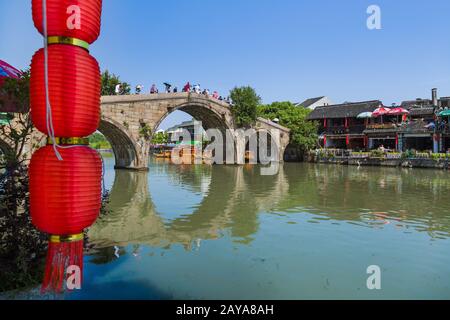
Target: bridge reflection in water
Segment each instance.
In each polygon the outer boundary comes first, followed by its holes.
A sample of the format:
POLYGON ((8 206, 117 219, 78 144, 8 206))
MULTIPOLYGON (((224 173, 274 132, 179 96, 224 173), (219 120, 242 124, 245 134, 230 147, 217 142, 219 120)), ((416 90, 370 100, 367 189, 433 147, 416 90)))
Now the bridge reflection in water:
MULTIPOLYGON (((108 205, 109 213, 100 219, 89 231, 89 238, 97 247, 117 245, 140 244, 165 247, 175 244, 183 244, 187 250, 198 239, 217 239, 223 230, 229 228, 232 236, 244 242, 250 242, 254 233, 258 230, 258 213, 271 210, 288 190, 288 183, 282 169, 277 176, 259 176, 259 171, 250 166, 218 166, 214 167, 202 166, 180 166, 168 165, 152 166, 150 173, 119 170, 115 172, 115 177, 110 196, 111 201, 108 205), (171 212, 159 212, 153 201, 151 191, 153 182, 163 175, 165 179, 162 187, 166 190, 157 189, 153 191, 159 195, 161 205, 182 202, 195 195, 201 195, 201 201, 193 207, 192 212, 183 212, 172 219, 165 216, 174 216, 171 212), (253 181, 258 175, 258 185, 253 181), (260 187, 251 189, 250 185, 260 187)), ((179 211, 176 207, 171 210, 179 211)))
POLYGON ((259 226, 258 213, 269 213, 287 217, 291 214, 308 214, 308 222, 333 221, 337 223, 345 222, 364 227, 376 228, 392 222, 401 228, 427 232, 432 237, 448 237, 450 233, 450 221, 448 199, 450 184, 447 173, 439 171, 403 170, 375 168, 358 169, 345 167, 284 164, 276 176, 260 176, 258 167, 246 166, 178 166, 153 162, 149 173, 117 170, 111 192, 110 212, 99 220, 89 231, 89 239, 98 247, 117 245, 140 244, 161 247, 169 247, 173 244, 182 244, 187 250, 199 239, 216 239, 227 230, 233 239, 242 243, 250 243, 259 226), (189 203, 198 199, 199 203, 189 203), (154 204, 155 196, 158 203, 154 204))
POLYGON ((92 248, 86 257, 84 290, 76 294, 74 298, 137 298, 222 299, 387 298, 444 298, 450 296, 449 282, 441 281, 450 273, 450 180, 446 171, 402 170, 387 168, 364 168, 285 163, 277 176, 260 176, 260 167, 226 166, 179 166, 152 162, 149 173, 141 172, 116 171, 114 178, 113 164, 107 160, 107 178, 111 178, 111 212, 98 221, 88 232, 92 248), (374 264, 382 266, 384 289, 375 293, 366 289, 367 267, 374 264))

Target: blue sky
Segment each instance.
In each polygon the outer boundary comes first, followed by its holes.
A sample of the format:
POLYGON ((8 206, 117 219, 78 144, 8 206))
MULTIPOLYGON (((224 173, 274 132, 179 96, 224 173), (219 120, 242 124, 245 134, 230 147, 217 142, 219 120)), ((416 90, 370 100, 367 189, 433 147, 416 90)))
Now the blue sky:
MULTIPOLYGON (((327 95, 335 102, 381 99, 387 105, 407 99, 431 96, 430 89, 437 86, 440 95, 450 96, 450 25, 449 20, 450 0, 411 1, 403 0, 316 0, 312 1, 288 0, 105 0, 101 38, 91 47, 91 52, 99 61, 103 69, 107 69, 134 85, 142 83, 147 91, 153 82, 162 87, 162 83, 168 81, 180 87, 188 80, 225 95, 233 86, 250 85, 254 87, 266 103, 287 100, 298 102, 310 97, 327 95), (367 7, 373 3, 381 7, 382 30, 370 30, 366 28, 367 7)), ((0 58, 19 68, 27 68, 33 54, 43 43, 33 26, 31 16, 31 0, 0 0, 0 33, 1 37, 0 58)), ((183 116, 175 115, 165 126, 184 120, 183 116)))

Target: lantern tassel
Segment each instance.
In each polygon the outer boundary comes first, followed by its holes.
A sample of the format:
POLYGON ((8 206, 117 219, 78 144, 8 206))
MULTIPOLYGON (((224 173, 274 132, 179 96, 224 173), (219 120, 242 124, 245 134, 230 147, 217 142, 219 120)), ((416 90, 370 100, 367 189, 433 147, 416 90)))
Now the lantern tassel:
POLYGON ((80 285, 82 280, 83 258, 83 253, 84 243, 83 234, 73 235, 64 237, 60 236, 51 236, 50 238, 43 282, 41 290, 42 293, 61 293, 65 291, 66 287, 66 283, 70 275, 67 271, 69 267, 74 266, 79 267, 80 285))

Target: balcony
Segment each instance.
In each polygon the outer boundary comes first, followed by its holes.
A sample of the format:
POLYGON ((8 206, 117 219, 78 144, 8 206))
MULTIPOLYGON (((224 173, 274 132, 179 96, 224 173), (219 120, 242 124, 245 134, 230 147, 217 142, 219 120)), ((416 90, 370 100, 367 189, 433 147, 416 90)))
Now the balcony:
POLYGON ((324 134, 331 135, 355 134, 361 134, 363 133, 365 129, 365 125, 351 125, 347 127, 343 126, 330 126, 326 128, 324 128, 324 134))
POLYGON ((395 132, 399 131, 399 126, 393 123, 387 123, 383 124, 371 124, 367 125, 365 132, 367 133, 382 132, 395 132))

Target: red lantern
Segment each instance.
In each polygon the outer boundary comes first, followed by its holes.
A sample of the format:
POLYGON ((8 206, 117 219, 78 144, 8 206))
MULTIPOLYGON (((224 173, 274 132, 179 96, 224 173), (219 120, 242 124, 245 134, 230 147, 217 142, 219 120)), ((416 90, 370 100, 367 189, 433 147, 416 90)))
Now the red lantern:
POLYGON ((94 150, 85 146, 72 146, 68 148, 61 148, 60 152, 64 160, 60 162, 56 157, 52 146, 47 146, 34 153, 29 167, 30 185, 30 209, 33 224, 41 231, 51 234, 42 291, 62 292, 65 281, 68 276, 68 267, 75 266, 79 268, 81 282, 83 262, 83 230, 93 224, 97 218, 101 207, 101 195, 102 161, 100 155, 94 150))
POLYGON ((30 209, 33 224, 42 231, 54 235, 70 235, 79 233, 94 223, 98 216, 101 204, 102 161, 100 155, 94 150, 85 146, 79 146, 59 149, 64 161, 59 161, 56 157, 52 146, 47 146, 34 153, 29 167, 30 183, 30 209))
MULTIPOLYGON (((101 79, 99 66, 96 60, 85 50, 79 47, 69 45, 57 44, 49 46, 48 53, 49 98, 51 106, 54 131, 55 137, 85 137, 95 132, 98 127, 100 119, 100 103, 101 79)), ((38 130, 48 135, 46 116, 46 100, 44 76, 44 50, 40 49, 33 57, 31 67, 30 93, 31 115, 34 124, 38 130)))
MULTIPOLYGON (((47 0, 47 32, 48 36, 59 36, 79 39, 91 44, 99 37, 101 20, 102 4, 102 0, 47 0)), ((32 0, 32 10, 34 25, 42 35, 43 33, 43 15, 42 0, 32 0)))

